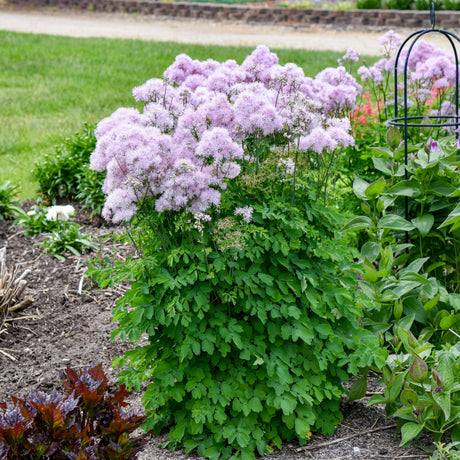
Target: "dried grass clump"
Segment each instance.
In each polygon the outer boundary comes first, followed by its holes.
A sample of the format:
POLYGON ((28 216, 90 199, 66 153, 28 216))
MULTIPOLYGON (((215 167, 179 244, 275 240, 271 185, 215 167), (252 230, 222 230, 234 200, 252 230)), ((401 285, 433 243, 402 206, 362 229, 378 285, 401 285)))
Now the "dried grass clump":
POLYGON ((27 297, 21 301, 21 297, 25 289, 27 282, 24 278, 30 273, 30 269, 25 270, 20 276, 16 267, 13 265, 11 269, 9 270, 6 263, 6 247, 0 249, 0 329, 3 324, 9 312, 19 311, 31 305, 33 300, 31 297, 27 297))

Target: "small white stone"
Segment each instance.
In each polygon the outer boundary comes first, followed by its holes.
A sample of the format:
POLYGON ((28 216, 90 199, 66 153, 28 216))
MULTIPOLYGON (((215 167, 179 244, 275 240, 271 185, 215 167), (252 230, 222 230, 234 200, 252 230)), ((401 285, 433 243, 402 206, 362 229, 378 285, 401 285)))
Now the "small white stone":
POLYGON ((353 447, 353 450, 355 453, 359 453, 360 452, 360 448, 358 447, 353 447))

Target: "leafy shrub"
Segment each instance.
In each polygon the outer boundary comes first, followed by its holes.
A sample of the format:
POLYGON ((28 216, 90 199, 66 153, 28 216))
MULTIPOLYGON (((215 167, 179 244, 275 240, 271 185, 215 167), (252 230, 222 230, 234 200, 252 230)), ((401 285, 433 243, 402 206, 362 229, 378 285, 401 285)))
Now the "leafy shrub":
POLYGON ((356 7, 359 9, 380 9, 382 5, 382 0, 356 0, 356 7))
POLYGON ((458 0, 442 0, 442 3, 443 9, 448 10, 455 11, 460 10, 460 1, 458 0))
POLYGON ((19 191, 19 187, 15 185, 8 181, 4 181, 4 182, 0 184, 0 220, 4 220, 13 219, 21 210, 19 203, 16 199, 17 195, 19 191))
POLYGON ((142 449, 147 439, 147 434, 130 438, 131 433, 143 423, 145 417, 136 411, 126 411, 126 399, 129 394, 124 386, 119 387, 108 381, 101 364, 90 368, 75 371, 68 367, 61 376, 64 389, 62 393, 54 389, 50 395, 35 389, 24 399, 12 397, 11 401, 0 403, 0 458, 7 460, 19 459, 28 460, 40 458, 57 460, 62 459, 75 458, 126 460, 134 460, 142 449))
POLYGON ((431 3, 434 3, 436 11, 443 9, 443 0, 415 0, 415 6, 417 10, 426 10, 430 11, 431 7, 431 3))
POLYGON ((449 137, 409 147, 410 156, 407 166, 404 165, 404 148, 400 146, 400 135, 395 127, 388 131, 388 148, 379 147, 373 160, 375 168, 384 175, 371 184, 355 177, 354 188, 355 194, 363 200, 362 209, 365 214, 351 220, 343 230, 366 230, 368 239, 361 249, 362 272, 363 279, 359 283, 365 298, 367 317, 364 322, 377 333, 388 331, 393 323, 403 317, 413 315, 414 321, 412 332, 425 340, 432 339, 437 344, 451 341, 456 338, 449 334, 449 330, 459 331, 460 321, 460 299, 457 293, 459 284, 458 259, 460 236, 455 226, 448 232, 447 227, 454 223, 458 200, 455 192, 460 185, 457 171, 458 147, 453 137, 449 137))
MULTIPOLYGON (((409 218, 410 222, 405 230, 399 229, 399 238, 404 238, 404 231, 408 229, 411 246, 408 260, 412 262, 416 258, 430 257, 430 262, 425 265, 424 271, 434 277, 451 291, 457 291, 455 278, 458 274, 456 253, 458 249, 459 235, 454 226, 450 231, 446 231, 449 223, 439 226, 451 211, 450 222, 455 220, 455 208, 458 202, 454 192, 459 186, 456 162, 458 155, 458 145, 453 138, 446 138, 436 142, 427 137, 431 135, 441 137, 449 133, 428 127, 421 129, 417 127, 409 130, 409 163, 407 168, 408 180, 403 180, 404 172, 403 149, 395 145, 392 152, 387 149, 376 148, 372 154, 372 160, 377 171, 384 174, 384 185, 380 202, 379 217, 367 205, 363 204, 368 216, 377 220, 388 212, 409 218), (405 216, 406 198, 409 206, 409 216, 405 216), (389 196, 395 201, 390 203, 389 196)), ((410 100, 409 115, 416 116, 426 124, 439 115, 448 116, 453 114, 454 108, 451 97, 454 91, 455 61, 451 53, 447 53, 426 42, 419 41, 414 45, 408 65, 407 89, 410 100), (441 61, 446 65, 442 70, 441 61), (431 118, 427 118, 427 112, 431 118)), ((361 67, 358 71, 362 79, 381 100, 384 107, 388 105, 389 99, 387 95, 391 90, 390 80, 394 65, 392 54, 399 48, 401 41, 398 35, 390 30, 380 41, 385 50, 385 56, 372 67, 361 67)), ((378 177, 368 175, 368 185, 378 177)), ((385 119, 389 119, 389 114, 385 113, 385 119)), ((361 196, 366 195, 361 189, 361 196)), ((401 142, 401 136, 396 143, 401 142)))
MULTIPOLYGON (((136 281, 114 310, 114 317, 121 325, 114 334, 135 341, 145 332, 149 335, 150 345, 130 351, 118 363, 130 365, 120 376, 122 382, 136 386, 153 376, 142 399, 146 408, 153 411, 145 426, 158 430, 168 426, 171 445, 184 444, 187 451, 197 448, 199 454, 210 458, 227 457, 239 450, 243 458, 254 458, 252 452, 256 449, 262 456, 270 443, 280 448, 283 440, 297 438, 304 444, 312 430, 330 434, 341 420, 339 404, 342 392, 341 382, 361 367, 371 366, 382 357, 372 336, 367 336, 358 328, 356 320, 359 310, 351 294, 356 279, 338 266, 346 263, 346 245, 334 237, 335 215, 314 204, 314 199, 302 194, 299 200, 303 203, 284 211, 290 200, 254 205, 253 224, 241 225, 231 217, 217 219, 215 235, 205 231, 201 236, 191 227, 193 241, 183 241, 166 252, 152 253, 152 246, 144 244, 150 255, 128 267, 136 281), (220 244, 222 251, 212 250, 220 244)), ((177 234, 169 227, 164 238, 174 238, 177 234)), ((154 242, 154 234, 145 230, 144 238, 154 242)))
POLYGON ((53 203, 57 201, 70 201, 79 200, 86 209, 90 209, 94 214, 100 212, 104 200, 101 191, 101 186, 104 179, 104 174, 89 170, 89 158, 95 147, 96 141, 94 134, 94 127, 85 125, 83 129, 64 141, 56 150, 54 154, 46 156, 34 169, 34 175, 39 185, 39 194, 47 201, 53 203))
POLYGON ((397 10, 409 10, 411 9, 413 4, 414 4, 414 0, 383 0, 383 5, 385 8, 397 10))
POLYGON ((105 197, 101 185, 103 182, 105 175, 97 171, 90 169, 89 163, 87 163, 81 167, 81 174, 78 185, 78 193, 76 196, 76 200, 82 205, 82 209, 86 209, 91 211, 90 217, 97 215, 101 215, 103 205, 105 201, 105 197))

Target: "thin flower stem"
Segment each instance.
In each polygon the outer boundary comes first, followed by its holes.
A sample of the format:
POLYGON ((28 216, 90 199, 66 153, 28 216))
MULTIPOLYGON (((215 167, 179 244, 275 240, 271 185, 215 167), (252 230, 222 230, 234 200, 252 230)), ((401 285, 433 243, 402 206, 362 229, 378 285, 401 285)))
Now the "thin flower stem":
POLYGON ((296 149, 294 166, 293 179, 292 188, 291 207, 293 204, 295 199, 296 185, 296 175, 297 171, 298 153, 299 152, 298 148, 296 149))

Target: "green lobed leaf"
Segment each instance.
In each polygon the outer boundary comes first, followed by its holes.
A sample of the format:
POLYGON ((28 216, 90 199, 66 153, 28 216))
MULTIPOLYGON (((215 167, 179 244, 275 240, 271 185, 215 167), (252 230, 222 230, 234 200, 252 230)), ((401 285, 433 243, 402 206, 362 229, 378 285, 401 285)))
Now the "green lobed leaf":
POLYGON ((310 424, 304 419, 300 417, 296 417, 295 420, 295 431, 299 438, 302 439, 308 439, 310 430, 311 428, 310 424))

